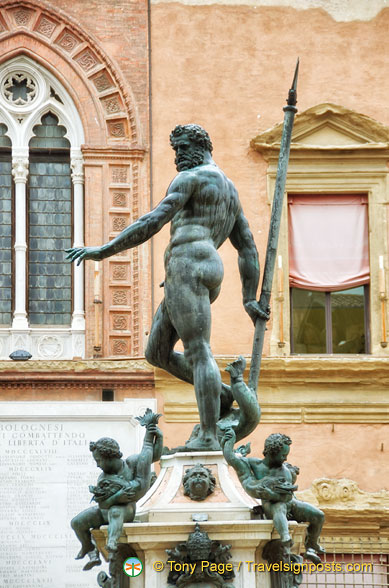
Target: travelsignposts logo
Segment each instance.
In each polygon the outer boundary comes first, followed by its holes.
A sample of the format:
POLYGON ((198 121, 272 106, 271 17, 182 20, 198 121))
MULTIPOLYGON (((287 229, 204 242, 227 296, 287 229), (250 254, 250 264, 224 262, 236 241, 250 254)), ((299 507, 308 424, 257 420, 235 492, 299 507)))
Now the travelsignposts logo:
POLYGON ((131 577, 135 577, 141 574, 143 570, 143 566, 142 561, 135 557, 131 557, 126 559, 123 565, 123 569, 126 575, 131 577))

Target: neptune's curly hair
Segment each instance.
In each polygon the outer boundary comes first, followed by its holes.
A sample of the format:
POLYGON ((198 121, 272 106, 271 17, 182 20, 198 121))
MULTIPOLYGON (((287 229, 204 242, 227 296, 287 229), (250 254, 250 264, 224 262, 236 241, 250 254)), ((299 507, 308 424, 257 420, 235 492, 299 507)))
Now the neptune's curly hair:
POLYGON ((119 444, 115 440, 111 438, 104 437, 99 439, 99 440, 95 442, 91 442, 89 447, 91 452, 97 450, 102 456, 110 458, 121 458, 123 454, 120 450, 119 444))
POLYGON ((180 137, 182 134, 186 134, 190 140, 196 143, 204 149, 212 153, 213 148, 211 140, 207 132, 200 125, 194 124, 189 124, 185 125, 177 125, 173 130, 170 135, 170 142, 173 148, 176 139, 180 137))
POLYGON ((269 455, 274 455, 278 453, 282 449, 284 445, 291 445, 292 441, 289 436, 280 433, 276 433, 270 435, 265 441, 263 453, 264 456, 269 455))

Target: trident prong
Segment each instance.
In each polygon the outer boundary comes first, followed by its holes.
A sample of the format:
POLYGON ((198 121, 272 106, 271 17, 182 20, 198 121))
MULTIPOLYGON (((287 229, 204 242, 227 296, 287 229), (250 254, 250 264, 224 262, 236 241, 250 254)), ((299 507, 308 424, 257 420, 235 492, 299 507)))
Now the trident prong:
POLYGON ((297 60, 292 86, 289 91, 288 95, 287 104, 290 106, 295 106, 297 102, 297 84, 299 65, 299 57, 297 60))

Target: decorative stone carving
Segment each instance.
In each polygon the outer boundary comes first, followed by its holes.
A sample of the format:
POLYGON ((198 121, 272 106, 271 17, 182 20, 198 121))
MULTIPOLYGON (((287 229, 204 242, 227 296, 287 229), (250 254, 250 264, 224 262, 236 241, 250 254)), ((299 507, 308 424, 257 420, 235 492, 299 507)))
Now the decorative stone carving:
POLYGON ((2 90, 3 95, 6 100, 16 106, 23 106, 32 103, 35 99, 37 95, 37 83, 31 76, 24 73, 16 74, 18 73, 13 73, 3 81, 2 90))
POLYGON ((82 357, 84 354, 84 347, 85 349, 84 341, 84 337, 80 335, 79 335, 75 337, 75 339, 73 349, 73 353, 74 357, 82 357))
POLYGON ((28 175, 29 167, 29 161, 27 157, 12 157, 12 174, 14 178, 15 183, 26 183, 28 175))
POLYGON ((128 328, 128 321, 126 316, 122 315, 114 315, 113 320, 113 329, 116 330, 127 330, 128 328))
POLYGON ((21 9, 20 10, 16 10, 13 14, 15 22, 18 26, 26 26, 29 24, 31 17, 31 10, 21 9))
POLYGON ((353 506, 359 509, 384 508, 389 508, 389 491, 385 490, 371 493, 360 490, 356 482, 345 478, 339 479, 321 478, 313 481, 311 488, 297 493, 298 498, 319 506, 325 509, 327 507, 333 509, 342 509, 353 506))
POLYGON ((113 114, 121 111, 121 105, 117 96, 112 96, 102 101, 105 109, 108 114, 113 114))
POLYGON ((208 496, 214 492, 216 483, 216 479, 213 475, 211 470, 200 463, 197 463, 191 469, 187 469, 183 478, 184 494, 193 500, 198 501, 204 501, 208 496))
POLYGON ((115 217, 113 218, 112 227, 113 231, 117 232, 121 231, 126 228, 127 224, 127 221, 125 217, 115 217))
POLYGON ((88 71, 94 67, 98 64, 98 61, 90 50, 87 50, 82 53, 76 59, 77 63, 86 71, 88 71))
POLYGON ((29 7, 15 7, 15 3, 7 2, 11 7, 9 13, 12 21, 6 23, 0 18, 0 33, 8 29, 8 23, 11 30, 20 27, 29 27, 33 22, 34 26, 32 33, 42 40, 42 34, 49 43, 55 44, 56 50, 60 49, 67 60, 73 65, 75 61, 88 75, 97 65, 103 65, 104 69, 98 72, 91 78, 98 92, 104 92, 109 89, 116 92, 117 101, 114 100, 114 95, 103 107, 108 115, 118 112, 126 113, 123 128, 113 128, 112 137, 124 137, 128 135, 127 123, 131 131, 131 139, 137 143, 137 126, 131 93, 126 89, 127 85, 122 76, 114 67, 99 45, 80 27, 73 21, 66 20, 62 12, 45 6, 29 4, 29 7), (54 33, 58 27, 64 27, 60 37, 56 39, 54 33), (79 53, 72 57, 81 43, 85 46, 79 53))
MULTIPOLYGON (((12 351, 20 349, 29 351, 30 349, 30 341, 27 335, 20 334, 15 336, 12 339, 11 348, 10 350, 12 351)), ((23 362, 19 363, 19 362, 16 364, 11 364, 11 366, 13 365, 17 365, 21 369, 23 369, 23 362)))
POLYGON ((102 92, 112 87, 113 85, 111 80, 106 72, 103 72, 93 78, 93 81, 95 85, 97 90, 100 92, 102 92))
POLYGON ((128 304, 128 300, 127 291, 125 290, 115 290, 113 293, 113 298, 112 296, 113 304, 116 305, 120 305, 124 306, 128 304))
POLYGON ((54 88, 50 87, 50 97, 52 97, 60 103, 63 104, 63 101, 61 97, 57 93, 54 88))
POLYGON ((45 17, 42 17, 39 22, 38 26, 35 30, 48 38, 50 38, 52 35, 57 25, 55 22, 45 17))
POLYGON ((40 356, 46 359, 55 359, 61 356, 63 349, 63 345, 60 339, 53 335, 42 336, 38 341, 38 352, 40 356))
POLYGON ((116 280, 125 280, 127 277, 127 269, 126 265, 120 264, 118 264, 113 266, 112 275, 113 279, 116 280))
MULTIPOLYGON (((146 360, 136 360, 130 359, 120 362, 120 367, 115 360, 91 360, 66 361, 66 360, 55 361, 37 360, 31 360, 28 366, 22 363, 18 365, 11 363, 7 360, 0 360, 0 370, 19 371, 37 371, 50 373, 55 372, 66 373, 73 370, 79 372, 89 372, 94 369, 97 373, 103 371, 109 373, 126 373, 139 371, 150 373, 150 366, 146 360)), ((26 348, 27 340, 18 336, 13 346, 14 349, 19 348, 26 348)))
POLYGON ((65 32, 61 37, 57 43, 59 45, 67 52, 71 52, 79 43, 78 39, 68 32, 65 32))
POLYGON ((330 502, 335 500, 339 500, 343 502, 352 501, 354 500, 358 492, 357 484, 350 480, 324 480, 326 479, 314 482, 314 486, 319 502, 330 502))
POLYGON ((188 535, 188 540, 184 543, 179 544, 173 549, 167 549, 166 551, 169 557, 168 562, 175 562, 168 564, 170 570, 168 578, 168 584, 177 586, 181 588, 203 583, 222 588, 234 588, 230 582, 235 576, 232 563, 227 563, 232 556, 230 552, 231 545, 224 545, 217 541, 211 540, 206 532, 200 530, 200 525, 196 523, 194 532, 188 535), (208 561, 210 565, 206 567, 200 563, 208 561), (222 573, 217 573, 216 569, 224 569, 222 573), (218 564, 225 564, 219 568, 218 564))
POLYGON ((128 345, 126 340, 115 339, 112 344, 112 350, 114 355, 125 355, 129 353, 128 345))
POLYGON ((123 167, 116 166, 112 168, 112 182, 120 184, 121 183, 127 183, 128 179, 128 175, 127 168, 123 167))
POLYGON ((83 183, 84 181, 84 161, 82 156, 75 156, 71 158, 71 175, 73 183, 83 183))
POLYGON ((115 123, 111 123, 108 125, 111 136, 117 138, 125 137, 126 133, 125 126, 123 122, 117 122, 115 123))
MULTIPOLYGON (((132 331, 132 348, 133 354, 137 356, 141 354, 141 336, 139 294, 139 275, 140 267, 139 252, 138 248, 132 249, 132 283, 133 287, 132 292, 132 308, 133 312, 132 331)), ((131 179, 132 187, 132 198, 131 202, 132 208, 132 219, 135 220, 139 218, 139 165, 137 162, 133 162, 132 167, 132 175, 131 179)), ((133 137, 135 137, 134 127, 133 130, 133 137)))
POLYGON ((120 207, 125 207, 126 205, 126 194, 122 192, 115 192, 113 195, 113 206, 120 207))

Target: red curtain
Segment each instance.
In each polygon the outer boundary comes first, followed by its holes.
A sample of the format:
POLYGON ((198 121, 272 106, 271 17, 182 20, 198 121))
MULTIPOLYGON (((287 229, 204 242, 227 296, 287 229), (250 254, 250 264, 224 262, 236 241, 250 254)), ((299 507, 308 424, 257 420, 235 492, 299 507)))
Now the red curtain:
POLYGON ((290 195, 288 199, 289 223, 289 248, 290 286, 310 290, 331 291, 342 290, 369 283, 368 221, 367 196, 355 195, 290 195))

